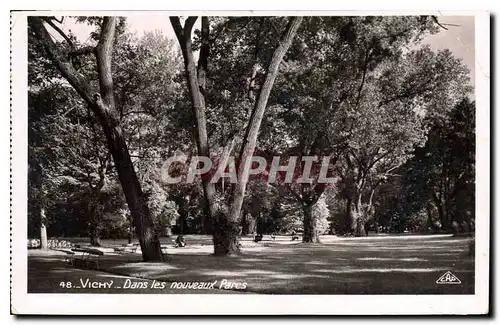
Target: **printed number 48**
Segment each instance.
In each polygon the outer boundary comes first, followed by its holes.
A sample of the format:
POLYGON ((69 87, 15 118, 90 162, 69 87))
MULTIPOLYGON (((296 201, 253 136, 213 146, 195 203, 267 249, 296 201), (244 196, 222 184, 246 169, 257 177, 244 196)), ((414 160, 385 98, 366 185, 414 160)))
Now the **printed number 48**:
POLYGON ((63 288, 70 288, 72 287, 72 283, 70 282, 60 282, 59 286, 63 288))

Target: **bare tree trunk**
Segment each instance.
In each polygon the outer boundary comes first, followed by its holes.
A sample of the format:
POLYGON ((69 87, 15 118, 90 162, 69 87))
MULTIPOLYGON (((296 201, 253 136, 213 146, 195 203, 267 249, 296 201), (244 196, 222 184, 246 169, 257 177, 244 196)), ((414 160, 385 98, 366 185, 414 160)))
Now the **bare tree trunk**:
POLYGON ((320 243, 320 241, 316 225, 316 221, 313 214, 313 208, 314 204, 303 204, 302 207, 303 207, 304 219, 303 223, 304 229, 303 237, 302 241, 305 243, 320 243))
MULTIPOLYGON (((292 17, 278 47, 275 49, 268 67, 264 82, 262 86, 248 125, 244 139, 240 156, 241 163, 238 169, 238 181, 233 194, 230 212, 226 222, 229 229, 237 229, 236 225, 239 217, 242 206, 251 165, 250 161, 255 149, 258 134, 271 90, 278 73, 279 66, 293 39, 302 21, 302 17, 292 17)), ((228 247, 222 247, 218 253, 221 255, 237 253, 237 251, 233 251, 228 247)), ((237 236, 237 232, 231 232, 226 234, 231 237, 227 242, 232 242, 237 236)))
POLYGON ((101 191, 105 184, 106 174, 105 176, 108 158, 104 159, 105 160, 100 160, 100 164, 98 172, 99 176, 99 181, 94 187, 90 182, 89 186, 91 194, 92 193, 89 212, 90 214, 90 227, 89 231, 90 239, 90 243, 92 246, 101 247, 100 236, 102 225, 103 206, 101 200, 101 191))
POLYGON ((359 237, 360 236, 365 236, 367 235, 365 226, 366 220, 364 213, 363 213, 361 197, 361 193, 356 193, 356 196, 352 206, 351 207, 351 224, 355 236, 359 237))
MULTIPOLYGON (((215 186, 207 179, 203 180, 204 193, 208 205, 209 215, 213 220, 214 255, 229 255, 239 253, 238 237, 239 231, 239 218, 249 172, 250 164, 244 161, 253 155, 258 133, 268 99, 282 59, 289 47, 301 22, 302 17, 294 17, 290 21, 285 34, 282 38, 279 45, 274 52, 258 99, 253 110, 243 143, 241 159, 244 163, 238 171, 239 179, 234 194, 229 216, 215 204, 215 186)), ((209 52, 209 26, 207 17, 202 17, 202 29, 201 33, 202 43, 197 70, 195 65, 192 50, 191 31, 197 17, 188 17, 183 28, 178 17, 169 17, 182 50, 187 80, 197 124, 198 153, 203 156, 210 157, 208 142, 205 111, 205 100, 204 95, 209 52)))
POLYGON ((116 17, 104 17, 100 39, 95 51, 98 69, 100 92, 95 92, 88 81, 79 73, 75 70, 65 56, 61 55, 48 32, 44 27, 42 17, 29 17, 28 22, 33 29, 38 39, 42 44, 50 58, 57 67, 62 75, 74 88, 87 103, 99 120, 105 134, 109 150, 113 158, 120 182, 133 218, 139 240, 144 261, 163 261, 163 255, 158 237, 154 232, 153 224, 147 202, 134 169, 131 159, 116 113, 114 104, 111 62, 116 21, 116 17))
POLYGON ((441 230, 444 231, 449 231, 449 226, 445 209, 444 205, 440 196, 439 197, 436 193, 432 193, 433 198, 438 212, 439 220, 441 224, 441 230))
POLYGON ((100 98, 96 98, 96 105, 102 109, 98 110, 103 113, 98 115, 100 121, 105 133, 110 151, 113 157, 120 181, 124 190, 127 202, 134 220, 136 230, 139 240, 144 261, 163 261, 163 256, 159 240, 154 228, 146 198, 143 192, 132 163, 131 159, 118 119, 114 114, 115 112, 113 90, 113 83, 111 69, 111 56, 113 48, 114 35, 116 20, 115 18, 105 17, 102 28, 101 37, 96 49, 96 56, 99 75, 100 93, 100 98))
POLYGON ((45 212, 45 208, 41 207, 40 210, 40 235, 41 241, 40 239, 41 249, 43 250, 47 250, 48 248, 48 241, 47 232, 46 221, 47 223, 45 212))
MULTIPOLYGON (((206 70, 208 65, 209 45, 208 40, 209 34, 208 17, 202 17, 202 46, 198 63, 198 70, 195 63, 192 49, 191 30, 198 17, 190 17, 187 19, 184 27, 181 26, 180 21, 178 17, 170 17, 171 23, 181 47, 184 60, 185 71, 194 112, 196 117, 198 154, 201 156, 210 157, 210 153, 208 141, 204 94, 206 82, 206 70)), ((215 203, 215 188, 214 184, 210 183, 210 179, 203 177, 202 180, 206 204, 206 217, 212 220, 217 213, 217 207, 215 203)))
POLYGON ((434 226, 432 218, 432 207, 430 203, 427 203, 426 210, 427 210, 427 214, 426 227, 425 232, 433 231, 434 230, 434 226))
POLYGON ((357 237, 365 236, 367 235, 365 225, 365 223, 363 219, 362 213, 355 210, 351 212, 352 214, 353 219, 354 235, 357 237))
POLYGON ((240 253, 238 233, 239 235, 239 227, 238 223, 229 222, 226 216, 221 213, 214 218, 213 240, 214 246, 214 255, 230 255, 240 253))
POLYGON ((90 242, 91 246, 100 247, 101 247, 100 236, 99 232, 97 227, 93 227, 90 234, 90 242))
POLYGON ((90 215, 89 233, 91 247, 92 246, 100 247, 101 245, 100 241, 101 217, 99 209, 96 202, 91 202, 92 206, 90 210, 91 216, 90 215))
MULTIPOLYGON (((249 78, 247 82, 248 86, 247 93, 247 97, 251 103, 255 103, 255 88, 256 80, 258 69, 258 56, 260 51, 261 35, 262 29, 264 22, 264 16, 259 19, 259 26, 258 30, 256 34, 255 42, 254 59, 255 61, 252 67, 251 73, 249 78)), ((251 107, 250 105, 247 113, 250 115, 251 113, 251 107)))
POLYGON ((100 247, 101 245, 100 241, 101 219, 99 198, 97 193, 98 189, 96 187, 93 192, 93 196, 90 198, 91 202, 89 202, 88 214, 89 221, 89 227, 88 232, 90 240, 90 246, 100 247))
POLYGON ((352 210, 352 200, 349 196, 346 200, 345 212, 344 213, 343 219, 342 232, 345 234, 351 232, 352 226, 352 218, 351 214, 352 210))

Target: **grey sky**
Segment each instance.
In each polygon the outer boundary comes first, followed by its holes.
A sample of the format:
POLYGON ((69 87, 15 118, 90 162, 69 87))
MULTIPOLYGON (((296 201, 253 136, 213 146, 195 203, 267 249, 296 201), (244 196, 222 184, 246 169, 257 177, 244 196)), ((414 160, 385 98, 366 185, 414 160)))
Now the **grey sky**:
POLYGON ((443 30, 437 34, 429 36, 423 41, 430 45, 435 50, 442 50, 448 48, 456 57, 461 58, 470 70, 471 84, 474 85, 475 77, 475 39, 474 16, 439 16, 439 23, 457 25, 459 26, 453 26, 445 25, 448 30, 443 30))
MULTIPOLYGON (((423 42, 430 45, 435 50, 450 49, 454 55, 462 60, 470 70, 471 84, 474 85, 475 77, 475 39, 474 16, 439 16, 439 21, 444 24, 458 25, 457 26, 445 25, 449 30, 442 29, 438 34, 426 37, 423 42)), ((160 13, 149 12, 145 15, 144 13, 127 16, 127 22, 129 30, 140 36, 145 32, 159 30, 165 35, 170 38, 174 38, 174 34, 168 18, 164 13, 160 13)), ((71 29, 74 34, 83 42, 88 39, 92 28, 83 24, 76 24, 70 19, 64 20, 64 30, 71 29)))

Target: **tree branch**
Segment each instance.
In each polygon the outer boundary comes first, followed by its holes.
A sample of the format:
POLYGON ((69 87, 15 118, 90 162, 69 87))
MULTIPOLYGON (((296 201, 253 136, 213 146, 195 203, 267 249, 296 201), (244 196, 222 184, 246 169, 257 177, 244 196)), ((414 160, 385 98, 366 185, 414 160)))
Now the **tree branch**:
POLYGON ((365 82, 367 70, 370 56, 371 56, 370 53, 372 49, 371 45, 366 51, 365 56, 363 70, 361 83, 358 89, 356 101, 356 106, 354 107, 358 107, 360 101, 361 95, 365 82))
POLYGON ((56 17, 44 17, 40 18, 42 19, 48 24, 57 32, 63 37, 70 46, 72 48, 74 48, 74 45, 70 38, 56 25, 52 22, 52 20, 56 20, 56 21, 58 20, 54 18, 56 17))
POLYGON ((68 51, 68 56, 71 57, 76 57, 80 55, 96 54, 96 48, 92 46, 88 46, 77 49, 73 50, 69 52, 68 51))
POLYGON ((99 42, 96 48, 97 69, 98 69, 100 91, 101 97, 105 105, 113 112, 115 107, 113 90, 112 67, 112 55, 115 31, 116 23, 116 17, 104 17, 103 23, 101 29, 101 33, 99 42))
POLYGON ((184 51, 184 42, 182 42, 184 39, 184 31, 182 25, 181 25, 179 17, 173 16, 171 17, 169 17, 169 19, 176 35, 177 39, 178 39, 182 50, 184 51))
POLYGON ((448 28, 447 28, 441 24, 438 20, 436 16, 433 15, 431 16, 433 20, 434 20, 436 24, 446 30, 448 30, 448 28))
POLYGON ((191 37, 192 28, 198 17, 194 16, 191 16, 187 18, 187 19, 184 26, 184 37, 186 38, 191 37))
POLYGON ((386 157, 388 155, 392 153, 394 151, 389 151, 384 154, 382 154, 379 158, 375 159, 369 167, 370 169, 378 162, 382 159, 386 157))
MULTIPOLYGON (((255 41, 254 58, 254 64, 252 65, 252 69, 251 74, 248 81, 247 97, 251 103, 255 103, 255 82, 257 74, 258 64, 258 57, 260 50, 260 45, 263 25, 264 23, 264 18, 260 17, 259 20, 259 26, 255 41)), ((251 113, 251 107, 249 107, 249 111, 247 113, 249 116, 251 113)))
POLYGON ((400 164, 396 164, 398 165, 395 165, 386 170, 384 174, 386 175, 392 171, 400 166, 400 164))
POLYGON ((206 85, 206 77, 208 69, 208 59, 210 50, 209 35, 209 22, 208 17, 204 16, 202 19, 201 42, 202 42, 198 62, 197 72, 199 87, 204 99, 205 95, 206 85))
POLYGON ((44 49, 49 57, 56 65, 61 73, 75 89, 79 94, 88 104, 93 105, 97 104, 94 98, 95 91, 85 77, 76 71, 68 60, 63 56, 59 52, 56 45, 44 25, 42 18, 34 16, 32 17, 28 17, 28 22, 32 27, 38 40, 42 43, 44 49))
POLYGON ((60 24, 62 24, 64 20, 65 17, 63 15, 60 20, 56 19, 56 17, 53 17, 51 18, 60 24))

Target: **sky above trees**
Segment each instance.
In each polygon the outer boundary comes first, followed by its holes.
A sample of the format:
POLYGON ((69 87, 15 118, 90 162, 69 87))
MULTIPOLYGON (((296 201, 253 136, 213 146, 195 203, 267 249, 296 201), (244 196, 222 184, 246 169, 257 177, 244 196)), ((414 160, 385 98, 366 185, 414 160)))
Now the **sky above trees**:
MULTIPOLYGON (((440 16, 439 20, 448 30, 443 29, 440 33, 426 37, 423 42, 430 45, 433 50, 440 50, 448 48, 456 57, 462 59, 470 71, 471 84, 474 86, 475 76, 475 39, 474 16, 440 16)), ((175 35, 168 18, 162 13, 149 12, 136 15, 127 16, 127 20, 128 30, 140 36, 146 32, 151 32, 158 30, 171 39, 175 39, 175 35)), ((67 31, 71 30, 81 42, 88 42, 90 33, 93 27, 85 24, 76 23, 71 19, 64 20, 64 30, 67 31)), ((199 22, 195 24, 194 29, 199 29, 199 22)))

